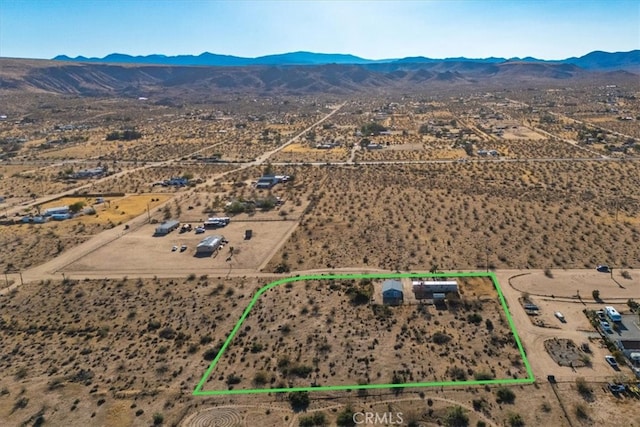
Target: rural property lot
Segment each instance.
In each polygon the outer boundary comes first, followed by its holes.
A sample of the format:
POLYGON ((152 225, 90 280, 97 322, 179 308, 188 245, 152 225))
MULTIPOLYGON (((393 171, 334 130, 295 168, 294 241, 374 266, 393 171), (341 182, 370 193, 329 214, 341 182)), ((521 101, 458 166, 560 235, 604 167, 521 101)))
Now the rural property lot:
POLYGON ((257 270, 260 266, 297 225, 296 221, 280 221, 232 222, 227 226, 216 230, 209 230, 203 234, 173 232, 165 236, 153 236, 156 225, 146 225, 130 233, 72 263, 63 269, 67 274, 97 273, 110 274, 161 273, 172 272, 182 275, 213 270, 221 271, 234 270, 257 270), (195 247, 205 236, 220 234, 230 242, 216 257, 195 257, 195 247), (187 250, 183 252, 171 250, 174 245, 178 246, 187 245, 187 250), (244 239, 246 229, 253 229, 253 237, 249 240, 244 239), (231 262, 227 261, 232 246, 234 251, 231 262))
POLYGON ((532 380, 517 339, 510 327, 510 321, 490 277, 449 277, 459 282, 460 295, 450 295, 438 305, 408 303, 394 307, 370 302, 384 278, 402 277, 408 286, 408 278, 428 277, 428 274, 394 275, 312 276, 274 282, 256 295, 194 392, 205 394, 210 390, 246 390, 253 393, 260 389, 276 389, 281 392, 291 388, 318 387, 329 390, 393 384, 422 385, 448 385, 469 380, 532 380))

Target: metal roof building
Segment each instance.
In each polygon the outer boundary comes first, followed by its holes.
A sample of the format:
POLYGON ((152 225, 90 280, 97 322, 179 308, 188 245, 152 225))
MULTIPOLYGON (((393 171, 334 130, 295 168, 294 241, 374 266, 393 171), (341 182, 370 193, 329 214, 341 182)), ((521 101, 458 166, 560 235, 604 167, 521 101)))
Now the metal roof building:
POLYGON ((382 287, 382 294, 383 304, 394 305, 398 305, 402 304, 403 300, 403 286, 401 280, 389 279, 383 282, 382 287))
POLYGON ((196 250, 196 254, 211 254, 217 250, 223 242, 224 238, 222 235, 212 235, 205 238, 197 245, 196 250))
POLYGON ((430 281, 426 280, 424 281, 420 280, 412 282, 412 289, 415 295, 416 299, 436 299, 436 296, 441 299, 441 294, 458 293, 458 285, 456 281, 430 281))
POLYGON ((155 230, 155 234, 158 235, 165 235, 178 228, 179 224, 179 221, 175 220, 168 220, 157 226, 155 230))

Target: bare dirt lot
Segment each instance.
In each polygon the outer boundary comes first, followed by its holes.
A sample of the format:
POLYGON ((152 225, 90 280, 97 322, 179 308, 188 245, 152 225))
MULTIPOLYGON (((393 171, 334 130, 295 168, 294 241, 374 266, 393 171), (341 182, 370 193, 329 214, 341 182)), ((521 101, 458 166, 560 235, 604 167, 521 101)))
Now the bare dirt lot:
POLYGON ((67 266, 64 271, 70 274, 82 274, 82 272, 101 272, 106 275, 117 273, 129 274, 142 273, 164 273, 171 271, 183 275, 208 269, 217 270, 256 270, 270 255, 273 247, 279 244, 298 223, 294 221, 277 220, 264 222, 256 221, 239 222, 233 221, 227 226, 216 230, 209 230, 203 234, 196 234, 192 231, 187 233, 181 233, 177 230, 165 236, 153 236, 156 225, 150 224, 125 235, 104 247, 93 252, 67 266), (214 256, 202 257, 194 256, 197 244, 205 237, 211 235, 222 235, 229 241, 228 245, 214 256), (187 245, 187 251, 171 251, 173 246, 187 245), (254 230, 251 240, 244 239, 246 229, 254 230), (230 248, 234 248, 231 261, 226 261, 230 254, 230 248))

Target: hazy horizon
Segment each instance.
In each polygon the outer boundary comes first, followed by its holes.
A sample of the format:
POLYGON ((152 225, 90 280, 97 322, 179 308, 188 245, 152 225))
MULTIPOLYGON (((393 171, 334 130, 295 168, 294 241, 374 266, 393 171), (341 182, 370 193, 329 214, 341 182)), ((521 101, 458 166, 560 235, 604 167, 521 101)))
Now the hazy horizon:
POLYGON ((139 1, 54 0, 46 2, 31 0, 0 0, 0 57, 50 59, 58 55, 100 57, 113 53, 141 56, 153 54, 168 55, 197 55, 206 52, 252 58, 261 56, 301 51, 320 53, 350 54, 367 59, 386 59, 419 56, 438 58, 532 57, 549 60, 579 57, 593 51, 622 52, 640 49, 640 3, 626 0, 614 1, 456 1, 185 1, 181 2, 139 1))

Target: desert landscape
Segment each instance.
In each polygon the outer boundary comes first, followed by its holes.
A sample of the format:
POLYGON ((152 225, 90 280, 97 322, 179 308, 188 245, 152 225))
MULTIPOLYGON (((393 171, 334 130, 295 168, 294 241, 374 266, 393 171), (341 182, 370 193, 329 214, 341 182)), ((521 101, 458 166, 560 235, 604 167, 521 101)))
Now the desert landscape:
POLYGON ((376 424, 420 426, 637 425, 639 362, 633 358, 640 335, 640 273, 640 101, 637 75, 629 71, 590 71, 571 64, 511 62, 495 65, 454 62, 430 64, 219 67, 112 65, 0 58, 0 333, 4 351, 0 352, 0 425, 348 426, 365 413, 387 414, 376 424), (417 301, 404 278, 405 299, 399 306, 384 303, 382 279, 298 280, 268 289, 241 324, 237 323, 257 292, 276 280, 307 275, 415 273, 453 277, 462 272, 495 273, 506 308, 489 277, 459 277, 459 294, 417 301), (438 386, 344 389, 349 386, 424 383, 454 382, 438 386), (466 382, 528 378, 527 362, 535 378, 529 383, 506 384, 466 382), (203 377, 203 391, 232 391, 236 394, 209 395, 193 393, 203 377), (616 322, 604 309, 612 306, 623 316, 616 322), (237 332, 222 353, 223 344, 238 324, 237 332), (343 389, 313 391, 318 386, 339 386, 343 389))

